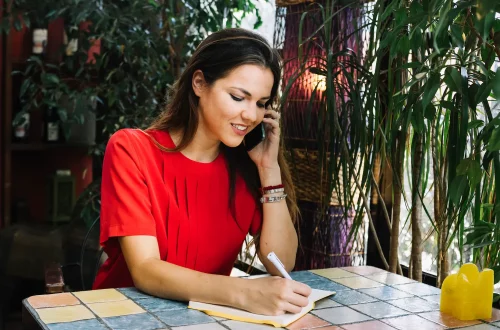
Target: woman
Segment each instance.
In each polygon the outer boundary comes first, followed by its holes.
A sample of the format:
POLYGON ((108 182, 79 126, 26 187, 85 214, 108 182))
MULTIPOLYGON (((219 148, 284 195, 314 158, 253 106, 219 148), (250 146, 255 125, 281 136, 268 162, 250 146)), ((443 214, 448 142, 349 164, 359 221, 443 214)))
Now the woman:
POLYGON ((298 238, 294 227, 297 211, 290 175, 279 147, 280 141, 279 114, 270 107, 276 99, 281 73, 279 56, 260 35, 241 29, 227 29, 212 34, 199 45, 181 76, 172 89, 171 99, 166 109, 148 130, 123 129, 114 134, 107 145, 102 175, 101 242, 109 258, 100 269, 94 285, 95 289, 134 286, 149 294, 170 299, 187 301, 192 300, 231 306, 257 313, 275 315, 288 312, 297 313, 307 304, 311 290, 307 285, 280 277, 278 270, 265 258, 271 250, 277 254, 288 272, 294 267, 298 238), (261 261, 272 276, 250 280, 228 276, 248 233, 254 236, 261 261), (266 138, 247 153, 244 141, 245 135, 261 123, 265 125, 266 138))

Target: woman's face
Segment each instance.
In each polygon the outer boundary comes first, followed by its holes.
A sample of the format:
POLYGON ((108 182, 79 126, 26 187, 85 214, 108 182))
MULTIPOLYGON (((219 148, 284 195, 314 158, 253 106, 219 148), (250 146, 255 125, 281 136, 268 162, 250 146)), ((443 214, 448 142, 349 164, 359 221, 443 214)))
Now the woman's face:
POLYGON ((266 110, 265 105, 269 99, 274 82, 274 78, 270 69, 258 65, 246 64, 234 69, 225 77, 215 81, 211 86, 206 85, 201 71, 197 71, 193 76, 193 88, 199 100, 200 119, 198 129, 207 139, 220 141, 229 147, 235 147, 241 144, 245 135, 262 122, 266 110))

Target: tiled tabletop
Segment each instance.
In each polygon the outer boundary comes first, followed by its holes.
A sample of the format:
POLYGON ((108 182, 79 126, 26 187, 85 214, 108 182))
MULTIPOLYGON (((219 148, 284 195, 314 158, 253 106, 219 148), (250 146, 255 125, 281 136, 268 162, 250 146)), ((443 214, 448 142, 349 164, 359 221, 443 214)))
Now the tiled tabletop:
MULTIPOLYGON (((493 319, 463 322, 439 312, 439 289, 369 266, 362 266, 293 272, 291 277, 314 288, 337 291, 335 295, 318 302, 315 309, 288 327, 290 329, 351 330, 366 329, 375 330, 408 329, 428 330, 434 329, 465 328, 471 330, 500 330, 500 310, 493 310, 493 319)), ((247 330, 272 329, 272 326, 245 323, 209 316, 200 311, 188 309, 186 303, 155 298, 140 292, 133 288, 124 288, 35 296, 23 300, 24 309, 23 322, 33 323, 45 330, 77 330, 81 329, 110 330, 124 329, 135 330, 171 329, 180 330, 247 330)))

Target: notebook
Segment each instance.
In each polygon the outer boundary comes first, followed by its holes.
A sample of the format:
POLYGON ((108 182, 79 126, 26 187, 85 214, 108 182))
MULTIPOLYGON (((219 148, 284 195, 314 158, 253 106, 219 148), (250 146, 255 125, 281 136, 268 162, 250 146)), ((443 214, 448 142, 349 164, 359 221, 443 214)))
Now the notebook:
POLYGON ((313 309, 316 302, 329 296, 334 294, 336 292, 313 289, 309 297, 309 304, 305 307, 304 307, 300 313, 294 314, 288 313, 283 315, 273 316, 264 315, 251 313, 246 311, 235 308, 205 303, 190 301, 188 307, 189 308, 202 311, 209 315, 227 318, 228 319, 252 323, 269 324, 275 327, 285 327, 299 319, 313 309))

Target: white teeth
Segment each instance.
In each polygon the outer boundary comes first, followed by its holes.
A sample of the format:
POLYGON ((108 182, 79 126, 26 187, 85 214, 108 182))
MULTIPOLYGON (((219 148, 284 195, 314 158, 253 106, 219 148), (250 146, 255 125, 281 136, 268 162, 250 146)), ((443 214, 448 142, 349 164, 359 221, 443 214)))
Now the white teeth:
POLYGON ((246 129, 247 127, 245 126, 233 124, 231 125, 236 128, 241 131, 247 130, 246 129))

